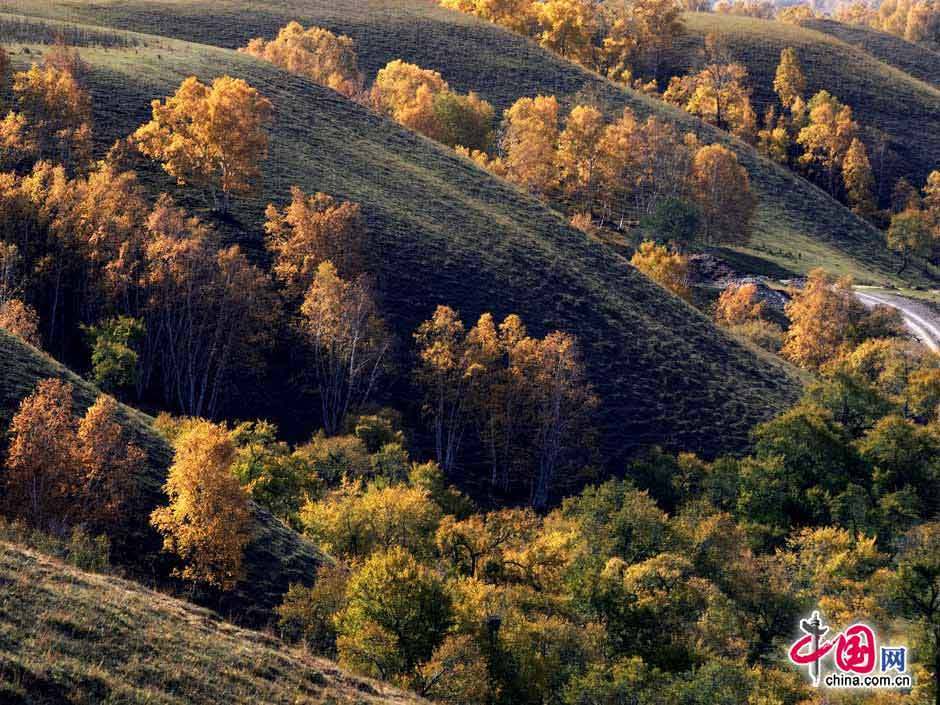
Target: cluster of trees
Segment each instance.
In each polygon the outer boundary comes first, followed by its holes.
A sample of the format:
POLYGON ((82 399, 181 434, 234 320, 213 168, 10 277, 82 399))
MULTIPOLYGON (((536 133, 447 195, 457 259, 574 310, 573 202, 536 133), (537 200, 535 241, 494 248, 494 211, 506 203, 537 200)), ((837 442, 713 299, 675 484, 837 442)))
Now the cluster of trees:
POLYGON ((450 147, 460 146, 473 150, 487 150, 492 143, 494 108, 474 92, 464 95, 453 92, 439 73, 399 60, 393 60, 378 73, 371 89, 370 98, 374 109, 407 127, 450 147))
POLYGON ((255 38, 239 51, 272 63, 291 72, 305 76, 316 83, 332 89, 349 98, 356 98, 361 95, 364 85, 364 75, 360 72, 354 42, 350 37, 343 35, 338 36, 328 30, 315 26, 305 29, 298 23, 292 21, 280 30, 275 39, 267 41, 262 38, 255 38))
POLYGON ((460 453, 467 429, 474 427, 490 468, 491 489, 505 496, 519 496, 521 488, 533 506, 543 509, 584 461, 591 432, 591 413, 598 402, 588 382, 576 339, 569 334, 555 330, 541 339, 530 337, 520 317, 511 314, 498 324, 489 312, 482 315, 475 326, 467 330, 455 310, 439 305, 433 316, 419 327, 415 334, 418 358, 416 377, 424 393, 424 409, 434 435, 436 458, 449 477, 460 463, 460 453))
POLYGON ((665 101, 682 107, 688 112, 721 129, 727 131, 748 142, 754 142, 757 129, 757 118, 751 104, 750 89, 747 84, 748 70, 741 64, 733 60, 730 53, 714 35, 707 35, 705 43, 705 65, 700 71, 681 77, 672 77, 662 97, 665 101))
POLYGON ((613 79, 642 88, 644 84, 640 77, 655 78, 663 56, 683 32, 682 5, 674 0, 631 0, 627 2, 601 3, 585 0, 439 0, 442 6, 478 16, 536 40, 541 45, 589 68, 597 70, 613 79))
POLYGON ((747 702, 823 702, 799 674, 778 664, 798 621, 810 608, 819 608, 837 629, 861 618, 890 629, 900 617, 915 638, 916 698, 931 693, 937 615, 929 598, 940 586, 940 528, 930 521, 937 497, 937 359, 901 340, 871 339, 827 370, 797 407, 754 429, 754 454, 706 462, 689 454, 673 456, 654 450, 628 467, 628 478, 589 488, 543 516, 526 509, 481 510, 445 482, 437 464, 371 464, 368 476, 348 464, 345 478, 307 499, 299 513, 302 529, 342 561, 320 571, 313 587, 292 586, 279 611, 283 633, 359 672, 403 684, 432 699, 450 703, 588 703, 747 702))
POLYGON ((117 403, 111 396, 101 395, 80 418, 73 410, 73 386, 62 379, 51 378, 39 382, 34 392, 22 400, 10 424, 10 444, 2 469, 0 504, 5 515, 22 521, 34 528, 54 534, 63 533, 80 525, 98 533, 115 533, 125 525, 128 513, 136 496, 136 477, 146 458, 142 450, 130 440, 118 417, 117 403))
POLYGON ((608 122, 599 108, 588 104, 573 105, 562 125, 559 102, 553 95, 520 99, 506 111, 496 155, 461 150, 467 157, 544 199, 553 201, 589 224, 592 218, 619 227, 644 220, 657 235, 685 243, 747 242, 755 204, 747 173, 731 150, 717 144, 701 146, 693 134, 682 136, 672 125, 652 116, 642 123, 628 107, 618 119, 608 122), (680 225, 676 215, 685 216, 680 225))
POLYGON ((896 185, 893 196, 893 213, 886 235, 887 246, 902 256, 901 272, 906 267, 910 260, 914 258, 936 262, 940 253, 937 248, 940 243, 940 171, 933 171, 928 177, 920 193, 903 178, 896 185))
POLYGON ((298 22, 290 22, 270 42, 257 37, 240 51, 262 59, 337 91, 348 98, 355 100, 415 131, 448 146, 461 146, 475 150, 488 150, 493 137, 494 108, 473 91, 465 95, 454 92, 440 74, 400 60, 393 60, 378 72, 370 89, 365 90, 365 78, 359 69, 354 41, 346 35, 337 36, 328 30, 315 26, 305 29, 298 22))
POLYGON ((903 38, 912 42, 921 42, 935 47, 940 45, 940 6, 932 0, 887 0, 879 4, 872 4, 862 1, 840 4, 833 15, 837 20, 845 23, 865 25, 903 38))

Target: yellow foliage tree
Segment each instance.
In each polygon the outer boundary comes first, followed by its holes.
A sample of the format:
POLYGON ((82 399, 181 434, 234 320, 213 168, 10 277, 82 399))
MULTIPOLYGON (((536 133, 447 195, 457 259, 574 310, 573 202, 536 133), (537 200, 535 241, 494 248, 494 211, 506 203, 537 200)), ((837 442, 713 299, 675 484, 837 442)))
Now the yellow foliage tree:
POLYGON ((581 64, 590 67, 594 66, 594 36, 598 28, 596 6, 591 0, 545 0, 535 4, 536 15, 541 29, 538 38, 541 45, 581 64))
POLYGON ((727 326, 734 326, 761 319, 764 309, 764 303, 759 298, 756 284, 751 283, 743 284, 729 284, 722 292, 716 304, 714 318, 717 323, 727 326))
POLYGON ((396 546, 407 549, 415 556, 426 557, 431 554, 433 536, 441 517, 441 510, 430 498, 426 490, 405 485, 381 486, 373 483, 364 489, 360 481, 346 481, 319 501, 310 501, 301 509, 300 518, 305 531, 332 555, 355 559, 365 558, 377 551, 386 551, 396 546))
POLYGON ((504 113, 504 130, 500 146, 503 153, 507 178, 539 196, 546 196, 558 185, 557 153, 559 130, 558 102, 554 96, 538 96, 534 98, 521 98, 504 113))
POLYGON ((273 203, 267 206, 265 227, 267 248, 274 256, 273 270, 291 298, 299 299, 306 292, 312 282, 321 263, 328 260, 335 265, 340 275, 349 277, 359 273, 365 229, 359 205, 346 201, 339 202, 327 194, 319 193, 309 196, 296 186, 291 188, 291 203, 279 210, 273 203))
POLYGON ((863 217, 868 218, 873 217, 876 211, 873 192, 875 184, 870 163, 865 146, 858 138, 853 138, 843 160, 842 167, 842 176, 848 202, 854 212, 863 217))
POLYGON ((368 399, 375 385, 391 341, 389 334, 378 312, 368 280, 362 275, 348 281, 342 279, 331 262, 325 261, 319 265, 301 306, 301 328, 312 348, 317 388, 319 393, 325 431, 329 436, 337 433, 349 412, 368 399))
POLYGON ((26 141, 34 145, 40 156, 48 158, 69 168, 83 164, 90 158, 91 142, 91 104, 89 95, 80 85, 71 72, 51 66, 33 65, 28 71, 15 74, 13 78, 13 90, 19 110, 25 118, 26 141))
POLYGON ((11 298, 0 301, 0 327, 31 345, 35 347, 41 347, 41 342, 39 332, 39 320, 38 315, 34 308, 18 299, 11 298))
POLYGON ((691 293, 688 283, 688 259, 680 253, 671 251, 666 247, 650 241, 643 241, 631 259, 631 264, 638 270, 646 276, 681 298, 690 301, 691 293))
POLYGON ((460 95, 453 92, 440 73, 400 60, 393 60, 378 72, 371 90, 371 102, 377 110, 405 126, 449 146, 461 146, 469 149, 485 150, 489 144, 494 111, 491 105, 476 94, 460 95))
POLYGON ((475 15, 489 21, 503 26, 515 32, 528 36, 534 35, 537 27, 535 4, 534 0, 440 0, 440 6, 475 15))
POLYGON ((748 73, 742 64, 726 61, 716 50, 711 53, 711 61, 706 67, 696 74, 672 78, 663 96, 666 101, 680 106, 692 114, 747 141, 752 141, 756 133, 756 115, 750 102, 750 91, 746 84, 748 73))
POLYGON ((751 193, 749 179, 746 169, 740 165, 736 155, 724 146, 715 144, 698 149, 692 164, 692 185, 694 196, 701 209, 704 240, 708 243, 728 242, 737 244, 746 243, 750 237, 750 228, 755 206, 755 199, 751 193))
POLYGON ((326 29, 314 26, 305 29, 299 23, 292 21, 280 30, 276 38, 270 41, 259 38, 252 39, 247 46, 238 50, 267 61, 287 70, 304 76, 319 84, 332 89, 348 97, 354 97, 362 91, 364 79, 358 67, 358 60, 353 39, 344 35, 338 36, 326 29))
POLYGON ((231 469, 235 456, 235 449, 228 431, 224 428, 206 421, 196 421, 175 440, 175 455, 164 489, 169 499, 169 506, 157 508, 151 515, 151 523, 164 537, 164 550, 174 553, 184 561, 184 567, 176 572, 184 579, 203 582, 224 590, 231 590, 243 576, 244 551, 251 537, 251 513, 246 492, 231 469))
POLYGON ((846 155, 859 130, 858 125, 853 119, 852 110, 826 91, 820 91, 808 103, 808 124, 801 129, 797 137, 797 143, 803 147, 804 152, 800 159, 800 163, 809 168, 819 170, 830 193, 836 194, 839 175, 846 155))
POLYGON ((794 294, 786 306, 786 312, 792 323, 786 334, 782 354, 800 367, 816 368, 840 354, 849 341, 853 327, 864 314, 864 308, 855 297, 850 278, 837 279, 818 267, 810 272, 802 289, 794 294))
POLYGON ((142 153, 163 163, 163 168, 181 184, 193 184, 208 191, 217 207, 224 211, 228 211, 231 197, 248 194, 256 190, 261 176, 261 163, 267 154, 268 138, 266 127, 271 119, 273 108, 271 103, 245 81, 227 76, 216 78, 209 87, 193 76, 186 79, 173 96, 152 102, 152 120, 134 132, 133 139, 142 153))
POLYGON ((806 80, 795 49, 788 46, 781 51, 779 63, 775 75, 773 86, 784 108, 790 109, 798 98, 802 98, 806 90, 806 80))
POLYGON ((600 110, 593 106, 577 105, 570 112, 558 141, 558 161, 561 183, 566 195, 578 203, 588 213, 593 209, 598 181, 598 164, 601 158, 600 151, 601 139, 605 126, 604 118, 600 110))

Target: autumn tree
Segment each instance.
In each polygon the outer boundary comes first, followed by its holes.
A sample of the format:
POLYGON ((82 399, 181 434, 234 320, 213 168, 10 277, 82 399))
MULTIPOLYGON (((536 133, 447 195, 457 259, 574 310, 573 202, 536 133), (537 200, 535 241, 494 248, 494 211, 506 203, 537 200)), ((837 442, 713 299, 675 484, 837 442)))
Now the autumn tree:
POLYGON ((377 110, 403 125, 449 146, 460 146, 472 150, 485 150, 489 144, 494 113, 492 106, 476 94, 460 95, 453 92, 440 73, 399 60, 393 60, 379 71, 371 90, 371 102, 377 110))
POLYGON ((810 272, 803 288, 793 296, 786 306, 786 312, 791 322, 782 352, 784 356, 802 367, 816 368, 837 355, 850 338, 852 328, 864 314, 864 307, 854 296, 850 278, 837 279, 818 267, 810 272))
POLYGON ((164 536, 164 549, 178 556, 185 564, 176 572, 182 579, 206 583, 224 590, 231 590, 244 575, 243 558, 245 549, 251 537, 251 513, 246 493, 231 470, 235 455, 235 448, 226 429, 205 421, 197 421, 181 434, 174 443, 175 455, 164 488, 170 505, 153 510, 150 523, 164 536))
POLYGON ((34 64, 28 71, 16 73, 13 78, 13 90, 18 110, 25 119, 25 139, 33 145, 40 156, 72 168, 82 164, 89 159, 91 147, 91 106, 90 97, 70 71, 50 65, 41 67, 34 64))
POLYGON ((4 503, 8 514, 21 517, 31 525, 46 530, 60 530, 74 522, 82 508, 75 503, 75 491, 80 485, 80 469, 76 458, 75 423, 72 411, 72 384, 58 379, 47 379, 39 382, 34 392, 23 399, 10 425, 11 443, 6 459, 4 477, 4 503))
POLYGON ((374 389, 391 342, 390 337, 380 316, 368 281, 364 274, 349 280, 342 279, 331 262, 325 261, 319 265, 301 306, 301 329, 310 345, 313 356, 314 370, 325 431, 329 436, 338 432, 348 413, 368 399, 374 389))
POLYGON ((842 162, 842 177, 848 203, 854 212, 862 217, 869 218, 873 217, 877 211, 874 200, 874 180, 869 159, 864 145, 858 138, 854 138, 849 147, 842 162))
POLYGON ((39 317, 34 308, 19 299, 14 298, 0 299, 0 327, 34 347, 41 347, 41 340, 39 330, 39 317))
POLYGON ((237 365, 258 366, 262 361, 255 356, 266 337, 267 324, 275 308, 266 276, 256 267, 250 264, 237 246, 223 248, 215 231, 177 206, 169 197, 163 196, 158 201, 146 224, 147 243, 144 249, 144 272, 142 280, 146 293, 143 318, 146 335, 142 344, 138 391, 145 389, 158 369, 165 400, 189 415, 212 415, 217 412, 224 396, 229 375, 237 365))
POLYGON ((256 190, 261 176, 261 163, 267 155, 268 143, 267 126, 271 119, 273 105, 244 80, 224 76, 213 80, 211 86, 204 85, 195 76, 186 79, 173 96, 152 102, 152 120, 139 128, 133 135, 133 140, 143 154, 162 162, 164 170, 182 184, 191 184, 207 191, 216 207, 225 213, 229 208, 232 197, 246 195, 256 190))
POLYGON ((658 75, 663 58, 686 29, 681 15, 684 8, 675 0, 634 0, 628 3, 612 3, 604 9, 608 31, 602 43, 609 73, 613 69, 613 77, 624 77, 627 73, 654 77, 658 75))
POLYGON ((332 89, 350 98, 360 94, 363 88, 364 78, 359 69, 354 41, 346 35, 337 35, 324 28, 313 26, 306 29, 293 20, 280 30, 274 40, 266 41, 261 38, 254 38, 240 51, 272 63, 291 72, 304 76, 317 83, 332 89))
POLYGON ((486 20, 505 27, 515 32, 528 36, 533 35, 537 28, 535 0, 440 0, 440 6, 475 15, 486 20))
POLYGON ((7 50, 0 45, 0 95, 5 96, 6 92, 9 88, 12 74, 12 64, 7 50))
POLYGON ((436 459, 446 474, 453 470, 468 426, 471 403, 469 389, 474 380, 470 370, 470 361, 465 340, 466 330, 457 313, 447 306, 438 306, 431 318, 420 325, 414 335, 417 346, 418 362, 414 375, 424 391, 423 411, 431 421, 434 434, 436 459))
POLYGON ((558 102, 554 96, 539 96, 535 98, 521 98, 505 112, 503 132, 499 147, 503 153, 507 178, 539 196, 547 196, 557 185, 556 153, 559 136, 559 123, 558 102))
POLYGON ((784 108, 791 109, 798 98, 802 98, 806 91, 807 83, 795 49, 791 47, 787 47, 781 50, 780 59, 773 83, 774 90, 777 94, 784 108))
POLYGON ((750 189, 750 183, 746 169, 740 165, 736 155, 724 146, 714 144, 699 149, 692 162, 692 186, 694 195, 702 215, 702 234, 705 242, 711 244, 722 242, 740 244, 749 241, 751 224, 756 204, 750 189))
POLYGON ((372 483, 364 487, 361 481, 349 480, 316 501, 309 501, 301 508, 300 519, 305 533, 332 555, 354 560, 366 558, 376 552, 387 551, 396 546, 406 549, 415 556, 426 557, 431 554, 433 536, 441 517, 441 510, 431 499, 426 490, 401 484, 384 486, 380 483, 372 483))
POLYGON ((843 162, 853 141, 857 137, 859 128, 852 115, 852 110, 826 91, 820 91, 808 103, 808 125, 801 129, 797 137, 797 142, 805 150, 799 162, 811 170, 816 170, 831 194, 836 193, 843 162))
POLYGON ((686 300, 690 300, 691 294, 688 282, 688 259, 679 253, 670 250, 666 247, 650 241, 644 241, 637 250, 631 260, 631 264, 639 271, 677 296, 686 300))
POLYGON ((903 272, 912 258, 926 258, 932 251, 936 238, 929 218, 923 210, 917 209, 908 209, 893 216, 886 234, 886 243, 889 248, 900 255, 902 259, 902 263, 899 273, 903 272))
POLYGON ((33 527, 59 532, 70 526, 86 524, 98 529, 111 529, 124 520, 136 487, 135 478, 145 461, 145 454, 130 441, 117 416, 117 404, 112 397, 100 396, 80 420, 73 414, 73 389, 70 383, 57 379, 39 381, 34 392, 23 400, 11 423, 12 440, 6 462, 3 484, 8 513, 25 519, 33 527))
POLYGON ((722 291, 716 304, 714 318, 717 323, 728 326, 733 326, 760 319, 764 310, 764 302, 760 300, 756 284, 752 283, 730 284, 722 291))
POLYGON ((115 527, 127 516, 136 490, 136 477, 143 473, 147 458, 143 450, 129 440, 127 433, 120 423, 117 403, 113 397, 100 395, 78 423, 76 434, 78 460, 82 467, 82 478, 81 495, 91 500, 84 506, 83 520, 99 527, 115 527))
POLYGON ((756 133, 756 116, 750 102, 750 90, 747 86, 747 70, 742 64, 734 62, 724 49, 718 45, 718 40, 711 35, 706 39, 707 64, 700 72, 679 78, 673 77, 662 99, 677 105, 719 128, 730 132, 748 141, 752 140, 756 133))
POLYGON ((339 201, 323 193, 307 195, 298 187, 291 187, 291 203, 280 209, 273 204, 267 206, 265 228, 267 249, 274 255, 273 270, 275 276, 284 286, 289 298, 300 300, 311 284, 321 263, 328 260, 334 264, 340 276, 351 277, 360 274, 362 253, 365 236, 365 226, 359 205, 348 201, 339 201))
POLYGON ((566 119, 564 130, 560 134, 558 142, 558 162, 562 187, 566 195, 580 204, 586 213, 593 210, 599 180, 598 165, 601 157, 599 151, 600 141, 605 125, 602 113, 594 106, 576 105, 571 111, 566 119))
POLYGON ((594 65, 594 36, 597 31, 597 12, 595 4, 589 0, 546 0, 535 4, 536 16, 541 29, 538 39, 542 46, 584 65, 590 67, 594 65))
POLYGON ((534 441, 536 452, 536 473, 532 488, 531 501, 536 508, 545 508, 557 489, 559 472, 564 466, 566 452, 583 442, 590 415, 598 403, 589 384, 576 339, 569 334, 555 331, 539 342, 534 361, 536 367, 532 374, 531 383, 534 394, 534 441))

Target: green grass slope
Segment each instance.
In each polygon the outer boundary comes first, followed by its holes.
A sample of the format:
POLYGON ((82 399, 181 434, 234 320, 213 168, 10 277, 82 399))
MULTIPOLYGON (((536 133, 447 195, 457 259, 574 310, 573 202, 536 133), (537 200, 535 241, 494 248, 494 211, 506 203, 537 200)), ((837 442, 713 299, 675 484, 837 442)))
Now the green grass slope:
MULTIPOLYGON (((324 558, 317 549, 262 509, 254 509, 255 534, 246 551, 246 580, 219 605, 223 610, 232 612, 250 623, 264 623, 270 620, 270 610, 280 602, 281 596, 291 582, 310 582, 324 558)), ((122 405, 121 420, 131 437, 147 454, 147 464, 136 476, 139 494, 132 513, 132 535, 122 540, 128 554, 135 554, 127 566, 133 575, 142 570, 144 578, 154 567, 146 562, 159 548, 159 539, 147 526, 146 521, 152 508, 166 501, 161 489, 173 453, 162 436, 154 431, 149 416, 122 405)), ((51 377, 63 378, 73 384, 76 411, 83 412, 99 394, 94 387, 47 356, 0 329, 0 437, 5 437, 8 425, 22 398, 31 393, 39 380, 51 377)))
MULTIPOLYGON (((655 443, 712 454, 745 445, 749 427, 793 400, 799 387, 788 367, 755 354, 712 325, 704 316, 646 280, 609 249, 574 230, 557 214, 454 154, 377 116, 327 90, 234 51, 139 35, 137 47, 87 47, 81 54, 93 67, 89 78, 102 143, 129 132, 148 117, 150 99, 172 92, 183 78, 193 73, 205 79, 224 74, 242 76, 273 101, 276 115, 263 195, 238 207, 233 217, 243 225, 243 239, 259 238, 264 203, 285 200, 293 183, 308 191, 321 190, 362 203, 371 234, 372 270, 377 276, 384 311, 406 346, 414 329, 440 304, 453 305, 469 320, 487 309, 501 316, 516 311, 537 335, 557 328, 576 333, 584 347, 589 373, 604 403, 601 414, 603 449, 616 471, 625 452, 655 443)), ((14 43, 14 61, 20 63, 37 54, 35 46, 28 55, 14 43)), ((166 178, 154 186, 170 187, 166 178)))
POLYGON ((889 151, 885 173, 879 183, 884 195, 889 195, 896 179, 904 175, 920 186, 929 172, 940 165, 940 89, 879 60, 875 55, 831 35, 808 28, 775 21, 701 13, 686 14, 688 32, 668 61, 671 74, 685 72, 699 60, 706 35, 713 33, 724 39, 735 57, 748 67, 756 109, 760 115, 775 100, 772 85, 781 50, 786 47, 796 48, 807 78, 808 96, 824 88, 851 106, 856 119, 868 133, 866 140, 872 146, 872 130, 879 130, 887 135, 889 151))
POLYGON ((6 705, 69 705, 107 703, 149 703, 153 705, 255 705, 262 702, 268 705, 407 705, 424 701, 372 681, 348 675, 331 662, 310 657, 264 634, 240 629, 220 620, 215 614, 123 580, 85 572, 13 544, 0 542, 0 701, 6 705))
MULTIPOLYGON (((472 17, 440 8, 434 0, 274 0, 262 4, 245 0, 192 0, 67 2, 63 0, 0 0, 0 10, 122 28, 232 48, 244 45, 253 36, 271 36, 289 20, 318 24, 355 38, 363 67, 370 78, 391 59, 402 58, 439 71, 459 91, 476 90, 502 110, 524 95, 555 94, 567 101, 584 92, 608 107, 613 115, 629 105, 641 116, 655 114, 702 135, 708 142, 728 138, 682 112, 630 90, 624 90, 542 49, 530 41, 472 17)), ((755 270, 805 272, 817 265, 870 282, 898 281, 894 274, 901 264, 884 250, 882 235, 814 187, 761 157, 744 144, 728 140, 748 169, 760 202, 754 240, 744 252, 757 258, 751 261, 755 270)), ((908 276, 923 283, 922 276, 909 271, 908 276)))
POLYGON ((899 37, 864 26, 847 24, 827 19, 815 19, 802 22, 803 27, 831 35, 843 42, 863 50, 883 62, 935 87, 940 88, 940 53, 923 45, 909 42, 899 37))

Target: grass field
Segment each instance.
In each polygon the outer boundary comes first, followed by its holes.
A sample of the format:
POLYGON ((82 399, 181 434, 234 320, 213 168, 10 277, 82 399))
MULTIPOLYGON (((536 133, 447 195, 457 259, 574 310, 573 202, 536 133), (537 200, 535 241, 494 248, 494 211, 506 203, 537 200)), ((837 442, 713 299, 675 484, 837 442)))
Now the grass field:
MULTIPOLYGON (((362 65, 369 78, 390 60, 398 57, 438 71, 460 91, 476 90, 502 110, 524 95, 555 94, 568 103, 580 94, 591 96, 615 114, 630 105, 640 116, 655 114, 702 135, 707 141, 728 140, 748 169, 760 202, 753 244, 742 252, 765 261, 768 269, 779 268, 802 274, 816 265, 872 283, 899 283, 894 274, 900 265, 884 248, 882 235, 821 192, 784 169, 759 158, 752 149, 727 137, 680 111, 635 92, 622 89, 537 47, 534 43, 472 17, 440 8, 434 0, 274 0, 262 4, 245 0, 194 0, 67 2, 63 0, 0 0, 0 10, 110 26, 232 48, 244 45, 252 36, 271 36, 289 20, 318 25, 350 35, 356 40, 362 65)), ((922 282, 922 274, 911 272, 907 275, 922 282)))
POLYGON ((940 89, 940 53, 921 44, 912 43, 894 35, 872 29, 864 26, 847 24, 825 19, 803 21, 803 27, 831 35, 841 41, 864 50, 884 63, 895 67, 924 82, 940 89))
MULTIPOLYGON (((255 507, 255 534, 246 552, 247 580, 232 594, 216 605, 234 617, 252 623, 267 623, 270 619, 270 610, 277 605, 290 582, 310 582, 324 557, 315 548, 266 512, 255 507)), ((139 494, 132 513, 131 535, 122 538, 117 547, 128 561, 121 566, 144 581, 168 570, 166 560, 154 556, 160 549, 159 537, 148 528, 147 519, 154 506, 165 501, 161 488, 173 453, 165 440, 152 429, 150 417, 121 405, 122 422, 134 440, 147 454, 147 464, 136 476, 139 494)), ((37 381, 49 377, 60 377, 73 383, 76 412, 83 412, 94 400, 98 393, 95 388, 47 356, 0 330, 0 428, 4 432, 21 399, 33 391, 37 381)))
MULTIPOLYGON (((148 118, 150 98, 170 93, 189 73, 207 79, 226 73, 244 77, 274 102, 276 116, 264 194, 237 207, 228 235, 257 246, 264 203, 285 200, 293 183, 308 191, 321 190, 362 203, 370 231, 371 270, 377 275, 384 310, 405 346, 416 326, 439 304, 450 304, 471 320, 487 309, 500 316, 516 311, 538 336, 557 327, 577 334, 584 348, 590 376, 604 402, 601 414, 603 449, 615 471, 626 453, 654 443, 711 454, 743 446, 751 426, 793 400, 799 389, 790 370, 738 344, 690 307, 651 284, 606 247, 571 229, 557 214, 447 150, 379 118, 334 93, 233 51, 167 39, 138 36, 134 47, 87 47, 82 55, 93 67, 90 80, 102 144, 123 135, 148 118)), ((23 65, 38 51, 14 45, 14 62, 23 65)), ((153 187, 169 187, 168 181, 152 173, 153 187)))
MULTIPOLYGON (((786 47, 795 47, 807 77, 808 96, 824 88, 852 107, 856 119, 867 132, 866 139, 873 157, 873 130, 879 130, 888 137, 888 149, 884 173, 877 176, 884 196, 889 195, 896 179, 904 175, 920 187, 930 171, 940 166, 940 89, 880 60, 879 54, 897 54, 900 63, 903 53, 894 49, 903 42, 894 38, 879 52, 842 41, 836 36, 805 27, 772 21, 701 13, 686 14, 688 33, 668 60, 668 73, 684 73, 699 61, 705 36, 713 32, 725 40, 735 58, 748 66, 756 110, 760 116, 775 99, 772 85, 781 50, 786 47)), ((928 61, 921 59, 919 65, 929 72, 928 61)))
POLYGON ((332 663, 306 655, 265 634, 240 629, 223 621, 215 614, 123 580, 85 572, 13 544, 0 542, 0 701, 6 705, 97 705, 101 703, 148 703, 154 705, 265 705, 402 705, 424 702, 382 684, 348 675, 332 663))

